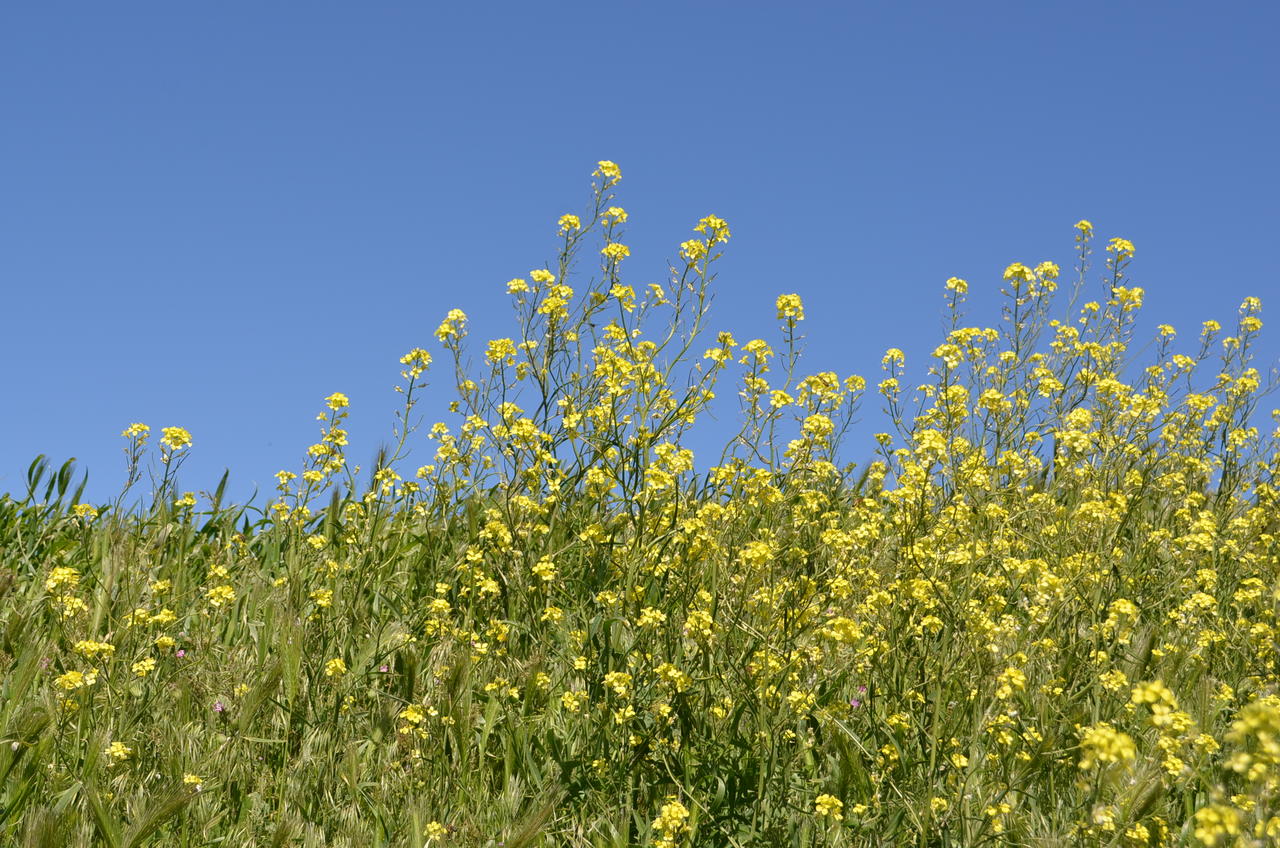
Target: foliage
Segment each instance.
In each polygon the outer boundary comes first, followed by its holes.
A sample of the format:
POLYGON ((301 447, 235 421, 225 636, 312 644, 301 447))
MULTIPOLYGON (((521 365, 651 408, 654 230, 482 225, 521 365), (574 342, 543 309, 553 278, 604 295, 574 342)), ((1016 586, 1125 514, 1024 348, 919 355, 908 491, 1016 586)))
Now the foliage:
MULTIPOLYGON (((1108 243, 1103 298, 1074 306, 1088 291, 1092 225, 1077 224, 1078 263, 1067 320, 1053 319, 1060 268, 1012 264, 1004 274, 1005 312, 995 327, 964 325, 965 280, 946 283, 950 329, 918 389, 905 387, 905 354, 889 350, 877 388, 893 430, 876 436, 878 459, 865 467, 839 466, 839 447, 866 385, 860 377, 800 371, 800 296, 778 298, 779 339, 744 342, 706 327, 715 263, 731 235, 726 221, 707 215, 680 249, 667 284, 638 291, 625 282, 618 166, 601 161, 589 211, 559 219, 559 265, 508 282, 516 329, 470 358, 466 315, 453 309, 435 332, 457 388, 453 423, 429 427, 436 455, 409 480, 400 478, 433 356, 419 347, 404 356, 395 439, 363 483, 345 456, 347 397, 326 397, 320 438, 265 510, 176 492, 176 469, 194 442, 184 428, 164 428, 150 509, 81 503, 70 469, 33 463, 26 497, 0 499, 0 833, 5 844, 142 846, 711 845, 1262 845, 1280 842, 1280 713, 1276 617, 1280 602, 1276 444, 1254 425, 1265 388, 1250 359, 1261 304, 1246 299, 1232 335, 1208 321, 1190 353, 1174 353, 1175 329, 1159 328, 1153 364, 1142 369, 1129 353, 1143 294, 1125 276, 1135 248, 1123 238, 1108 243), (722 379, 735 379, 743 414, 717 465, 699 475, 685 441, 722 379), (600 270, 576 289, 568 285, 593 238, 600 270)), ((141 480, 151 428, 127 429, 128 489, 141 480)))

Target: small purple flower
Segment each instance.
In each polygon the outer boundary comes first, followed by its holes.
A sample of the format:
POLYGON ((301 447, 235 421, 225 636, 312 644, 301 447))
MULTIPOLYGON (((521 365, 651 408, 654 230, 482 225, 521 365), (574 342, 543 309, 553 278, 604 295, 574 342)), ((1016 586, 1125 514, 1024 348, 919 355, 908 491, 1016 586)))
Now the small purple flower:
POLYGON ((389 666, 385 664, 379 667, 379 672, 384 673, 389 672, 389 666))
POLYGON ((850 706, 855 709, 861 706, 862 702, 856 698, 852 698, 849 702, 850 706))
POLYGON ((183 648, 176 651, 175 657, 179 658, 183 658, 186 656, 186 652, 183 648))
POLYGON ((220 700, 216 700, 213 706, 214 711, 218 713, 222 713, 226 710, 225 704, 220 700))

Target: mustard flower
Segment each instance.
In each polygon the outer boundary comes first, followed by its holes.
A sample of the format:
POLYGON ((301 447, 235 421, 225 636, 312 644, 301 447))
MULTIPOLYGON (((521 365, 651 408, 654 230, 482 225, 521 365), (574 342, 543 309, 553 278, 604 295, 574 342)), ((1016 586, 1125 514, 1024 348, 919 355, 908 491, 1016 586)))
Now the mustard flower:
POLYGON ((1116 730, 1108 723, 1102 722, 1084 729, 1080 744, 1082 755, 1079 765, 1080 770, 1088 771, 1099 764, 1105 765, 1114 764, 1126 765, 1136 758, 1137 753, 1134 741, 1128 734, 1116 730))
POLYGON ((641 612, 637 620, 637 626, 644 628, 649 628, 656 627, 665 622, 667 617, 665 613, 653 607, 645 607, 641 612))
POLYGON ((660 846, 675 846, 677 837, 686 829, 690 814, 687 808, 673 796, 669 796, 667 800, 660 809, 658 817, 653 821, 652 826, 661 836, 657 843, 660 846))
POLYGON ((97 671, 81 672, 75 669, 58 676, 54 681, 57 686, 65 691, 75 691, 93 685, 97 680, 97 671))
POLYGON ((1112 238, 1106 248, 1107 252, 1114 253, 1117 259, 1122 259, 1131 258, 1134 254, 1134 245, 1132 241, 1122 238, 1112 238))
POLYGON ((192 437, 189 431, 180 427, 163 427, 162 434, 161 445, 171 451, 176 451, 189 446, 192 444, 192 437))
POLYGON ((1060 268, 1056 263, 1049 261, 1045 261, 1036 266, 1035 271, 1038 275, 1047 280, 1055 280, 1060 274, 1060 268))
POLYGON ((805 316, 802 302, 799 294, 785 294, 778 296, 776 301, 777 319, 791 321, 803 321, 805 316))
POLYGON ((557 574, 556 565, 548 558, 544 557, 537 562, 532 568, 532 573, 544 582, 549 583, 555 579, 557 574))
POLYGON ((232 586, 228 585, 220 585, 207 590, 205 596, 210 605, 215 608, 220 608, 235 601, 236 594, 232 586))
POLYGON ((680 254, 690 265, 694 264, 705 256, 707 252, 707 246, 705 242, 695 239, 682 242, 680 246, 680 254))
POLYGON ((1015 262, 1008 266, 1004 272, 1003 277, 1005 280, 1028 281, 1032 279, 1033 273, 1030 268, 1021 263, 1015 262))
POLYGON ((625 245, 614 242, 605 245, 601 252, 607 258, 613 262, 618 262, 630 255, 630 249, 625 245))
POLYGON ((79 573, 75 568, 66 566, 58 566, 53 569, 45 583, 45 592, 54 593, 61 589, 73 589, 77 587, 80 579, 79 573))
POLYGON ((104 642, 99 642, 91 640, 80 640, 73 646, 73 650, 77 653, 89 659, 98 658, 108 658, 112 656, 116 650, 114 645, 104 642))
POLYGON ((1242 832, 1239 811, 1229 805, 1214 804, 1197 810, 1193 816, 1194 822, 1193 836, 1204 846, 1215 846, 1231 844, 1234 837, 1240 836, 1242 832))
POLYGON ((118 741, 114 741, 106 747, 105 753, 117 762, 122 762, 130 758, 134 750, 118 741))
POLYGON ((613 185, 620 181, 622 177, 619 166, 613 162, 608 160, 602 160, 597 163, 597 169, 593 172, 593 176, 600 176, 605 178, 607 187, 613 185))
POLYGON ((463 311, 455 308, 450 310, 435 332, 436 337, 441 341, 445 342, 450 339, 458 339, 465 334, 465 324, 468 318, 463 311))
POLYGON ((702 218, 694 229, 697 232, 707 234, 709 239, 713 243, 726 242, 730 237, 730 231, 726 221, 714 215, 709 215, 702 218))
POLYGON ((815 804, 815 813, 820 816, 830 818, 836 821, 843 820, 843 802, 838 798, 832 795, 823 793, 816 797, 815 804))

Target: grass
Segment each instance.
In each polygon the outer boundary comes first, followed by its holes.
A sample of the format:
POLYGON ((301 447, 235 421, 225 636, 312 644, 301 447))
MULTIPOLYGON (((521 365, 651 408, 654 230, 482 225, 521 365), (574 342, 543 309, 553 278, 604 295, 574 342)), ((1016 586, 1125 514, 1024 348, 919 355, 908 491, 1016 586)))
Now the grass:
POLYGON ((433 358, 417 347, 403 358, 402 408, 392 445, 364 476, 344 456, 346 396, 327 397, 320 439, 264 508, 180 494, 176 482, 192 434, 165 427, 155 454, 146 425, 126 429, 127 486, 114 504, 83 503, 70 466, 31 465, 28 491, 0 499, 0 842, 24 846, 681 846, 1280 845, 1279 549, 1275 441, 1255 426, 1265 387, 1249 359, 1261 304, 1247 300, 1232 335, 1209 323, 1189 353, 1176 354, 1173 328, 1160 328, 1149 368, 1128 356, 1143 295, 1126 280, 1133 244, 1110 241, 1099 302, 1089 302, 1092 226, 1078 224, 1079 265, 1066 320, 1053 321, 1060 268, 1009 266, 1001 321, 972 329, 963 323, 964 280, 947 283, 951 328, 917 391, 905 388, 904 355, 890 350, 877 391, 892 431, 876 436, 877 459, 863 467, 838 465, 841 443, 865 390, 862 378, 800 370, 800 296, 778 298, 779 339, 703 343, 715 263, 730 228, 710 215, 680 249, 668 287, 637 293, 624 283, 617 166, 602 161, 587 214, 562 218, 560 265, 509 283, 517 332, 487 345, 470 368, 465 315, 452 311, 436 332, 458 391, 452 421, 420 434, 416 406, 433 358), (740 426, 713 467, 699 474, 682 441, 724 378, 742 398, 740 426), (600 271, 577 292, 568 286, 590 236, 601 236, 600 271), (435 460, 404 480, 407 448, 434 439, 435 460), (151 463, 152 490, 132 508, 124 504, 151 463))

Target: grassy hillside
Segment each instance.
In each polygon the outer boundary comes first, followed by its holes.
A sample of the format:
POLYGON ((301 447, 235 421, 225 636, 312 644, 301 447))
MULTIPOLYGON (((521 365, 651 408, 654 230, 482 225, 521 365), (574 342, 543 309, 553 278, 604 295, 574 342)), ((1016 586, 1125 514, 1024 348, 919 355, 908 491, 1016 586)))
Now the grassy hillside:
POLYGON ((1092 226, 1077 225, 1078 268, 1009 266, 1003 315, 971 327, 963 316, 965 281, 947 282, 952 332, 930 353, 924 385, 908 385, 902 351, 887 351, 867 403, 887 410, 887 430, 870 446, 840 446, 865 391, 862 377, 802 369, 799 295, 778 297, 778 337, 744 342, 706 332, 707 302, 729 225, 709 215, 680 247, 667 285, 636 291, 624 282, 617 165, 599 163, 593 208, 562 218, 560 265, 511 282, 513 336, 471 345, 461 311, 445 317, 436 356, 417 348, 402 359, 404 407, 391 446, 373 469, 356 470, 344 455, 347 398, 325 398, 319 438, 268 505, 256 509, 183 494, 174 481, 194 438, 182 428, 128 428, 129 489, 116 504, 80 503, 69 469, 33 464, 27 497, 0 499, 0 843, 28 846, 441 846, 1280 845, 1280 703, 1277 646, 1280 558, 1275 435, 1257 430, 1261 377, 1249 361, 1261 304, 1247 299, 1235 328, 1207 324, 1187 342, 1163 326, 1143 362, 1128 355, 1143 294, 1125 278, 1134 245, 1113 238, 1091 272, 1092 226), (741 416, 720 457, 692 457, 683 440, 715 392, 740 395, 741 416), (417 401, 429 377, 458 387, 446 422, 421 428, 417 401), (430 438, 436 456, 414 474, 401 460, 430 438), (859 468, 839 464, 851 447, 877 457, 859 468), (143 508, 121 508, 147 480, 143 508))

